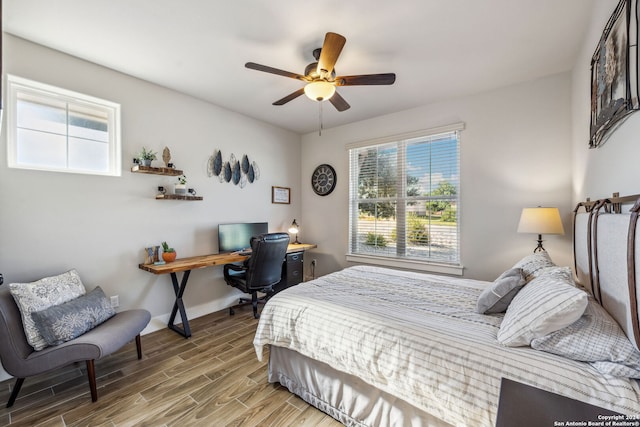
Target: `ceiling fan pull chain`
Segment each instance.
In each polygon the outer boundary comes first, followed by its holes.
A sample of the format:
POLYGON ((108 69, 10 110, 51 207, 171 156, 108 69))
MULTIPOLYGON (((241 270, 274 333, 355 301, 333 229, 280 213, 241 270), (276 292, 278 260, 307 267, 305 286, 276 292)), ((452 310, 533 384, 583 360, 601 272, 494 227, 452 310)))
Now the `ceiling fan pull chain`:
POLYGON ((319 136, 321 136, 323 125, 323 116, 322 118, 323 111, 322 106, 323 102, 318 102, 319 106, 319 136))

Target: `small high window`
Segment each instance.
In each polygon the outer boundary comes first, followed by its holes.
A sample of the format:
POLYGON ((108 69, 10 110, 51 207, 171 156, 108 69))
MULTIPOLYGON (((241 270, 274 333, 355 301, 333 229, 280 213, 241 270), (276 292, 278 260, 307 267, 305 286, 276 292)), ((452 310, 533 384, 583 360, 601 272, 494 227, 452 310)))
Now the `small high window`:
POLYGON ((115 176, 121 176, 120 109, 120 105, 112 102, 10 75, 7 78, 8 85, 7 116, 8 146, 8 167, 17 168, 115 176))

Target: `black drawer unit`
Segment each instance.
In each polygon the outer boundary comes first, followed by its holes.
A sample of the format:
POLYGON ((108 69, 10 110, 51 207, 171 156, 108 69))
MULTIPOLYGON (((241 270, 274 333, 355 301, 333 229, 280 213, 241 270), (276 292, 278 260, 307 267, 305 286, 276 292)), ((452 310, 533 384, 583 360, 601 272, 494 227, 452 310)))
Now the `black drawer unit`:
POLYGON ((286 281, 287 287, 295 285, 303 281, 303 258, 304 252, 296 252, 287 254, 285 264, 286 276, 284 277, 286 281))
POLYGON ((282 279, 278 284, 274 286, 274 290, 276 293, 291 286, 293 286, 303 281, 303 259, 304 251, 298 252, 288 253, 283 264, 282 273, 282 279))

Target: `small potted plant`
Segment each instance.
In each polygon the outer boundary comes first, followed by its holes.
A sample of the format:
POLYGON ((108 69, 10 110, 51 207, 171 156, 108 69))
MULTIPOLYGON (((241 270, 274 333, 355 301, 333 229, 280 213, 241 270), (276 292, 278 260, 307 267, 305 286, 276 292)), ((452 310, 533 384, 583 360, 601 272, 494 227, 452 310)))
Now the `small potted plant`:
POLYGON ((138 154, 138 158, 140 162, 141 165, 146 166, 151 166, 152 161, 157 159, 157 153, 152 150, 148 149, 145 147, 143 147, 141 152, 138 154))
POLYGON ((169 247, 166 241, 162 242, 162 246, 163 250, 162 256, 163 260, 167 263, 175 261, 177 254, 174 248, 169 247))
POLYGON ((182 175, 178 177, 178 184, 175 184, 174 191, 176 195, 186 195, 187 191, 186 187, 187 179, 185 175, 182 175))

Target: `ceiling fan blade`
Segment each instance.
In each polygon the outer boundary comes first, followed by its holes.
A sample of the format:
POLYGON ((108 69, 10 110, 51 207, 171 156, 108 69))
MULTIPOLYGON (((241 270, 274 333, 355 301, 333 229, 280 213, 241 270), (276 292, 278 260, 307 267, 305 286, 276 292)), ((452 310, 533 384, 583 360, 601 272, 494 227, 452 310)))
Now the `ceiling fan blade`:
POLYGON ((304 93, 304 88, 302 88, 290 94, 279 100, 275 101, 272 105, 283 105, 298 97, 304 93))
POLYGON ((329 100, 334 107, 339 111, 341 112, 346 110, 350 108, 350 106, 342 96, 337 92, 334 93, 334 94, 329 100))
POLYGON ((339 76, 335 78, 335 82, 336 86, 343 86, 366 85, 390 85, 394 83, 396 78, 395 73, 387 73, 385 74, 357 75, 349 76, 339 76))
POLYGON ((269 73, 283 76, 305 81, 308 81, 308 78, 305 76, 291 72, 286 71, 263 65, 251 62, 247 62, 245 65, 246 68, 269 73))
POLYGON ((320 76, 324 76, 322 70, 325 70, 325 74, 330 75, 333 70, 339 56, 346 42, 346 38, 336 33, 327 32, 325 38, 318 61, 317 71, 320 76))

